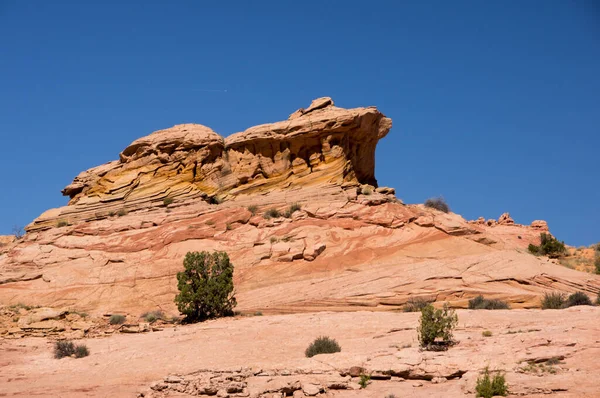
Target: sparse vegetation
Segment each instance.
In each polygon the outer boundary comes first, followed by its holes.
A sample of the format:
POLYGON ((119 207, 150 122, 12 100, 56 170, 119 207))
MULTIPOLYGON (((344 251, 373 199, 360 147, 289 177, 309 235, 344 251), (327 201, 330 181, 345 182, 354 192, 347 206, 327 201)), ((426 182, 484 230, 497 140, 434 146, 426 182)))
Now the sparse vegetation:
POLYGON ((260 311, 258 311, 254 313, 254 316, 261 316, 264 314, 260 311))
POLYGON ((213 226, 215 225, 215 221, 211 220, 208 220, 204 223, 209 226, 213 226))
POLYGON ((141 315, 141 318, 145 320, 146 322, 153 323, 157 321, 158 320, 164 320, 165 318, 164 312, 160 310, 157 310, 153 311, 147 312, 141 315))
POLYGON ((127 210, 125 209, 121 209, 117 212, 117 216, 120 217, 122 217, 128 214, 127 210))
POLYGON ((360 379, 358 383, 362 389, 366 388, 370 381, 371 377, 370 375, 364 373, 360 375, 360 379))
POLYGON ((413 298, 411 297, 404 306, 403 309, 404 312, 419 312, 426 306, 430 304, 430 302, 423 298, 419 297, 415 297, 413 298))
POLYGON ((597 252, 595 256, 595 257, 594 261, 595 273, 600 275, 600 253, 597 252))
POLYGON ((445 303, 443 309, 435 309, 430 303, 421 310, 421 316, 419 326, 417 330, 419 339, 420 345, 427 350, 433 350, 435 351, 447 349, 448 346, 452 344, 453 330, 456 326, 458 322, 458 318, 455 312, 450 310, 445 303))
POLYGON ((126 319, 127 318, 123 315, 119 314, 112 314, 109 319, 109 323, 112 325, 119 325, 124 323, 126 319))
POLYGON ((450 211, 450 208, 443 197, 439 196, 441 197, 431 198, 427 199, 424 203, 425 207, 432 208, 447 213, 450 211))
POLYGON ((482 375, 477 379, 476 386, 476 397, 489 398, 496 396, 506 396, 508 393, 508 388, 506 384, 505 376, 498 371, 491 379, 488 368, 486 367, 482 375))
POLYGON ((273 244, 278 242, 280 240, 277 237, 273 236, 270 239, 270 243, 273 244))
POLYGON ((326 354, 340 352, 341 348, 337 341, 326 336, 321 336, 314 340, 305 351, 305 356, 309 358, 319 354, 326 354))
POLYGON ((264 213, 264 218, 267 219, 273 218, 277 218, 281 217, 281 215, 280 211, 275 208, 271 208, 264 213))
POLYGON ((509 305, 504 301, 497 299, 485 299, 481 294, 473 299, 469 300, 469 309, 479 310, 480 309, 490 310, 505 309, 510 309, 509 305))
POLYGON ((592 303, 588 295, 583 292, 579 291, 572 294, 567 298, 565 306, 567 307, 585 305, 592 305, 592 303))
POLYGON ((247 207, 247 210, 251 212, 252 216, 256 215, 256 213, 258 209, 259 208, 255 205, 251 205, 247 207))
POLYGON ((163 200, 163 204, 164 206, 168 206, 172 204, 174 200, 172 199, 174 198, 169 197, 165 197, 163 200))
POLYGON ((22 239, 24 235, 24 231, 22 227, 20 226, 15 225, 12 229, 12 233, 15 237, 18 240, 22 239))
POLYGON ((599 292, 596 300, 596 305, 600 305, 600 294, 599 292))
POLYGON ((113 217, 117 214, 113 211, 109 211, 108 214, 109 217, 113 217))
POLYGON ((60 359, 64 357, 69 357, 74 356, 77 358, 81 358, 89 355, 89 351, 86 345, 75 345, 70 341, 56 341, 54 349, 54 356, 56 359, 60 359))
POLYGON ((230 223, 226 223, 226 230, 229 231, 233 229, 232 224, 230 223))
POLYGON ((68 221, 64 220, 58 220, 56 226, 59 228, 64 227, 69 225, 68 221))
POLYGON ((483 331, 482 334, 483 337, 490 337, 494 334, 491 331, 487 330, 485 331, 483 331))
POLYGON ((286 211, 284 215, 286 218, 290 218, 292 214, 296 211, 301 210, 301 205, 298 203, 293 203, 286 211))
POLYGON ((200 252, 187 252, 184 261, 184 271, 178 272, 177 277, 179 294, 174 298, 180 312, 184 314, 186 322, 194 322, 212 318, 233 315, 233 309, 237 303, 234 295, 233 276, 234 267, 226 253, 217 251, 212 253, 204 251, 200 252))
POLYGON ((545 293, 541 304, 543 309, 560 309, 564 308, 566 299, 564 294, 559 292, 553 292, 551 293, 545 293))
POLYGON ((38 308, 37 307, 28 305, 22 303, 18 303, 10 306, 9 307, 11 310, 16 312, 20 310, 20 309, 24 309, 28 311, 34 308, 38 308))
POLYGON ((563 255, 567 252, 564 243, 559 241, 551 235, 546 233, 541 233, 540 238, 541 242, 539 246, 531 244, 528 247, 528 251, 535 255, 545 255, 551 258, 558 258, 563 255))

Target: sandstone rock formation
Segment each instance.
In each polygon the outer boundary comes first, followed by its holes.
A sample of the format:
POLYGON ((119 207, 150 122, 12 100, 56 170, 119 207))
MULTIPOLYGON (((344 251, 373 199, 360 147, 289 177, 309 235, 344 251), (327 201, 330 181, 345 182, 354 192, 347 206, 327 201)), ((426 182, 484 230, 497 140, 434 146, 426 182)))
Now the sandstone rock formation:
POLYGON ((531 223, 530 227, 541 231, 542 232, 547 231, 545 232, 549 231, 548 225, 546 221, 542 220, 535 220, 531 223))
POLYGON ((514 225, 514 220, 511 218, 509 213, 507 212, 505 213, 504 213, 499 217, 498 222, 499 225, 514 225))
POLYGON ((469 223, 457 214, 439 212, 420 205, 405 205, 395 198, 395 190, 376 186, 374 156, 376 143, 388 133, 392 122, 375 108, 344 109, 335 107, 330 98, 315 100, 309 108, 295 112, 287 121, 257 126, 223 139, 204 125, 180 125, 136 140, 120 154, 120 159, 83 172, 62 192, 72 198, 68 206, 47 211, 27 227, 28 234, 0 256, 0 304, 22 303, 83 310, 92 314, 126 312, 137 317, 146 310, 161 309, 175 316, 176 274, 187 251, 226 250, 235 265, 235 283, 240 311, 274 313, 322 310, 385 310, 401 308, 412 296, 447 302, 456 307, 466 307, 469 298, 480 294, 509 301, 513 307, 539 307, 541 294, 553 290, 569 292, 581 290, 595 296, 600 290, 600 277, 571 270, 526 252, 528 243, 538 244, 540 228, 502 223, 490 225, 469 223))

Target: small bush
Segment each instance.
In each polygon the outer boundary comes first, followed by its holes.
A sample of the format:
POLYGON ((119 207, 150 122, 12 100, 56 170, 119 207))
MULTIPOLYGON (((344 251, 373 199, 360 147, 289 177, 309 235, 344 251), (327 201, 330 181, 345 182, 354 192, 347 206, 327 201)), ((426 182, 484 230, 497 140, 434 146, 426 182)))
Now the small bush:
POLYGON ((255 205, 251 205, 247 207, 247 210, 251 212, 252 216, 256 215, 256 213, 258 209, 259 208, 255 205))
POLYGON ((600 305, 600 294, 599 292, 596 300, 596 305, 600 305))
POLYGON ((234 265, 230 261, 227 253, 218 251, 211 253, 204 251, 200 252, 190 252, 186 254, 184 261, 184 270, 177 273, 177 277, 179 294, 174 299, 180 312, 186 316, 186 322, 194 322, 212 318, 233 315, 233 309, 237 303, 235 298, 233 280, 234 265))
POLYGON ((254 313, 254 316, 263 316, 263 313, 260 311, 258 311, 254 313))
POLYGON ((112 314, 109 319, 109 323, 112 325, 119 325, 124 323, 126 319, 127 318, 123 315, 117 314, 112 314))
POLYGON ((540 233, 540 245, 538 246, 531 244, 528 246, 528 250, 533 254, 538 255, 545 255, 551 258, 557 258, 563 255, 567 252, 564 243, 559 241, 551 235, 546 233, 540 233))
POLYGON ((483 337, 491 337, 493 333, 491 331, 487 330, 485 331, 483 331, 482 334, 483 337))
POLYGON ((292 214, 296 211, 301 210, 301 205, 298 203, 293 203, 288 209, 285 213, 285 217, 288 218, 290 218, 292 214))
POLYGON ((278 242, 280 240, 277 237, 273 236, 271 237, 270 238, 270 243, 273 244, 278 242))
POLYGON ((24 231, 22 227, 15 225, 12 229, 12 233, 18 241, 19 240, 24 237, 24 231))
POLYGON ((56 359, 60 359, 64 357, 68 357, 73 355, 75 352, 75 348, 74 344, 70 341, 58 341, 55 343, 54 352, 54 356, 56 359))
POLYGON ((436 198, 430 198, 425 201, 424 205, 429 208, 433 208, 442 212, 447 213, 450 211, 450 208, 443 197, 438 197, 436 198))
POLYGON ((168 206, 172 204, 174 200, 172 199, 174 198, 169 197, 165 197, 163 200, 163 204, 164 206, 168 206))
POLYGON ((366 374, 361 374, 360 377, 360 379, 358 383, 362 389, 366 388, 369 383, 371 376, 366 374))
POLYGON ((469 309, 479 310, 480 309, 490 310, 505 309, 510 309, 509 305, 504 301, 496 299, 486 299, 480 295, 473 299, 469 300, 469 309))
POLYGON ((277 218, 281 217, 281 215, 280 211, 275 208, 271 208, 264 213, 264 218, 267 219, 273 218, 277 218))
POLYGON ((211 220, 208 220, 204 223, 209 226, 213 226, 215 225, 215 221, 211 220))
POLYGON ((113 211, 109 211, 108 214, 109 217, 113 217, 117 214, 113 211))
POLYGON ((314 340, 305 351, 305 355, 309 358, 319 354, 326 354, 340 352, 341 348, 337 341, 326 336, 321 336, 314 340))
POLYGON ((579 291, 577 292, 572 294, 567 298, 565 306, 567 307, 585 305, 592 305, 592 303, 588 295, 583 292, 579 291))
POLYGON ((85 357, 89 355, 89 351, 86 345, 78 345, 76 347, 75 345, 75 350, 74 354, 76 358, 80 358, 85 357))
POLYGON ((155 310, 157 311, 152 311, 142 314, 141 318, 145 320, 147 322, 152 323, 158 320, 162 320, 166 318, 163 312, 159 310, 155 310))
POLYGON ((485 368, 482 376, 478 377, 476 384, 476 397, 489 398, 496 396, 506 396, 508 393, 508 387, 506 383, 504 375, 497 372, 491 379, 490 377, 488 368, 485 368))
POLYGON ((227 223, 226 226, 226 230, 229 231, 233 229, 232 225, 231 223, 227 223))
POLYGON ((600 275, 600 255, 596 254, 594 262, 595 269, 595 273, 600 275))
POLYGON ((65 220, 59 220, 56 225, 59 228, 64 227, 69 225, 69 223, 65 220))
POLYGON ((416 297, 414 298, 410 298, 404 306, 403 309, 404 312, 419 312, 426 306, 430 304, 431 303, 423 298, 417 297, 416 297))
POLYGON ((545 293, 542 302, 542 309, 560 309, 564 308, 565 304, 565 294, 558 292, 553 292, 551 293, 545 293))
POLYGON ((117 216, 120 217, 124 216, 128 214, 127 210, 123 209, 121 209, 117 212, 117 216))
POLYGON ((435 309, 430 303, 421 310, 420 324, 417 330, 420 344, 420 346, 428 350, 439 350, 447 348, 452 342, 452 333, 458 322, 458 318, 455 312, 448 309, 448 307, 445 303, 443 309, 435 309))

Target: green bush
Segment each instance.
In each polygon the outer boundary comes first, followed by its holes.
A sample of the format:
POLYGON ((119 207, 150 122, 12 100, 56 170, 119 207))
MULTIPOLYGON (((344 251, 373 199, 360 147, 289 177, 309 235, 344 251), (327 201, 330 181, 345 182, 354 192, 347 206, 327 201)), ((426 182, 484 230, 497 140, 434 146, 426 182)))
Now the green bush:
POLYGON ((163 204, 164 206, 168 206, 174 202, 173 198, 169 197, 165 197, 163 200, 163 204))
POLYGON ((533 254, 538 255, 545 255, 551 258, 557 258, 563 255, 567 252, 564 243, 559 241, 550 234, 544 233, 540 233, 540 245, 538 246, 531 244, 528 246, 528 250, 533 254))
POLYGON ((69 225, 68 221, 64 220, 58 220, 56 226, 59 228, 67 226, 69 226, 69 225))
POLYGON ((480 309, 490 310, 505 309, 510 309, 509 305, 504 301, 496 299, 485 299, 481 294, 473 299, 469 300, 469 309, 479 310, 480 309))
POLYGON ((281 215, 280 211, 275 208, 271 208, 265 212, 263 217, 266 219, 274 218, 278 218, 282 216, 281 215))
POLYGON ((447 213, 451 210, 443 197, 438 197, 436 198, 430 198, 425 201, 424 205, 429 208, 433 208, 442 212, 447 213))
POLYGON ((594 262, 595 269, 595 273, 600 275, 600 255, 596 254, 594 262))
POLYGON ((553 292, 551 293, 545 293, 541 304, 543 309, 560 309, 564 308, 566 300, 564 294, 559 292, 553 292))
POLYGON ((458 318, 455 312, 448 309, 448 307, 445 303, 443 309, 435 309, 430 303, 421 310, 420 324, 417 330, 420 344, 420 346, 428 350, 439 350, 447 348, 452 342, 452 333, 458 322, 458 318))
POLYGON ((121 209, 116 213, 118 217, 121 217, 127 215, 128 213, 126 209, 121 209))
POLYGON ((203 252, 190 252, 186 254, 184 261, 184 271, 178 272, 177 276, 179 293, 174 300, 179 310, 186 318, 186 322, 194 322, 224 316, 229 316, 233 314, 233 309, 237 303, 234 295, 233 276, 234 266, 230 261, 227 253, 218 251, 213 253, 203 252))
POLYGON ((75 345, 75 350, 74 354, 76 358, 80 358, 85 357, 89 355, 89 351, 86 345, 78 345, 76 347, 75 345))
POLYGON ((565 306, 567 307, 585 305, 592 305, 592 303, 588 295, 583 292, 579 291, 577 292, 572 294, 567 298, 565 306))
POLYGON ((285 215, 284 215, 286 218, 290 218, 292 214, 296 211, 301 210, 301 205, 298 203, 293 203, 285 213, 285 215))
POLYGON ((600 294, 599 292, 596 300, 596 304, 599 305, 600 305, 600 294))
POLYGON ((54 358, 59 359, 66 357, 74 356, 77 358, 81 358, 89 355, 89 349, 84 345, 75 345, 70 341, 56 341, 54 349, 54 358))
POLYGON ((360 375, 360 379, 358 383, 362 389, 366 388, 369 383, 371 376, 363 373, 363 374, 360 375))
POLYGON ((252 216, 256 215, 256 213, 258 209, 259 208, 255 205, 251 205, 247 207, 247 210, 251 212, 252 216))
POLYGON ((319 354, 326 354, 340 352, 341 348, 337 341, 326 336, 321 336, 314 340, 305 351, 305 356, 309 358, 319 354))
POLYGON ((489 398, 496 396, 504 396, 508 395, 508 387, 506 383, 504 375, 497 372, 491 379, 490 377, 488 368, 485 368, 482 376, 478 377, 476 384, 476 397, 489 398))
POLYGON ((147 322, 152 323, 158 320, 162 320, 166 318, 162 310, 156 310, 154 311, 147 312, 141 315, 141 318, 145 320, 147 322))
POLYGON ((360 193, 366 196, 372 195, 373 194, 373 190, 371 186, 367 185, 361 187, 360 193))
POLYGON ((494 334, 491 331, 487 330, 485 331, 483 331, 482 334, 483 337, 490 337, 494 334))
POLYGON ((419 312, 426 306, 430 304, 431 303, 423 298, 417 297, 416 297, 414 298, 410 298, 404 306, 403 309, 404 312, 419 312))
POLYGON ((110 316, 109 323, 112 325, 122 324, 125 322, 126 318, 124 315, 116 314, 114 314, 110 316))

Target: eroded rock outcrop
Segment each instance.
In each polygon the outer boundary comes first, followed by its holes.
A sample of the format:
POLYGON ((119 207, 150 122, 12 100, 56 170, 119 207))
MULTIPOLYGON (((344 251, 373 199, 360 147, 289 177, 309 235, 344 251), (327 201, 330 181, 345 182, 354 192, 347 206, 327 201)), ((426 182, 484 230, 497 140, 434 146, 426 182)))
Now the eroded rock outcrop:
POLYGON ((30 232, 63 224, 102 219, 121 211, 134 211, 163 205, 165 201, 201 198, 208 201, 219 202, 241 195, 257 194, 272 190, 292 190, 302 186, 336 185, 346 187, 357 186, 362 183, 377 186, 375 175, 375 149, 378 141, 386 135, 392 126, 391 119, 387 118, 374 107, 349 109, 335 107, 330 97, 316 99, 306 110, 298 110, 286 121, 256 126, 230 136, 225 139, 206 126, 195 124, 185 124, 157 131, 132 143, 121 152, 118 160, 82 172, 61 192, 71 198, 67 207, 47 211, 26 228, 30 232))

